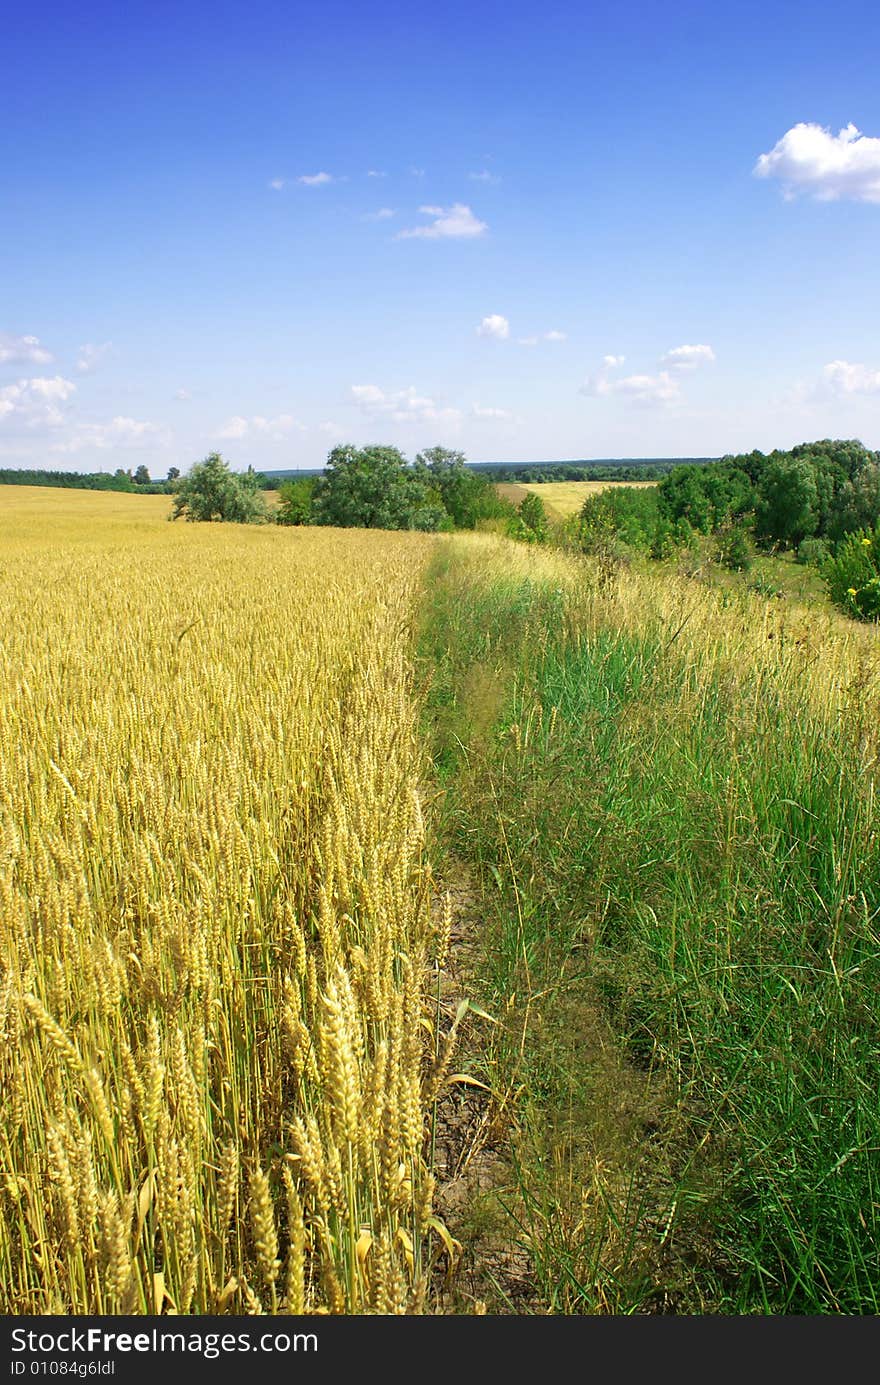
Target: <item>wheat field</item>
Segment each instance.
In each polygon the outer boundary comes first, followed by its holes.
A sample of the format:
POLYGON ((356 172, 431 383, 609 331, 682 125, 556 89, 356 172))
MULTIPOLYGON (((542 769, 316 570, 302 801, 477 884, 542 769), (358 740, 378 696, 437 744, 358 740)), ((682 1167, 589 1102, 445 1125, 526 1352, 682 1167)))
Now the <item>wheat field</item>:
POLYGON ((5 1314, 413 1312, 423 1305, 431 1255, 446 1233, 432 1216, 432 1179, 422 1157, 425 1106, 439 1077, 432 1026, 423 1016, 426 979, 444 927, 431 923, 408 650, 415 595, 433 540, 417 535, 165 523, 168 498, 9 488, 0 499, 0 1307, 5 1314))
POLYGON ((517 482, 497 483, 496 488, 501 497, 518 506, 528 493, 536 494, 543 500, 548 518, 555 520, 563 520, 578 513, 586 500, 592 496, 619 485, 640 489, 657 485, 655 481, 622 482, 608 481, 570 481, 566 482, 517 482))

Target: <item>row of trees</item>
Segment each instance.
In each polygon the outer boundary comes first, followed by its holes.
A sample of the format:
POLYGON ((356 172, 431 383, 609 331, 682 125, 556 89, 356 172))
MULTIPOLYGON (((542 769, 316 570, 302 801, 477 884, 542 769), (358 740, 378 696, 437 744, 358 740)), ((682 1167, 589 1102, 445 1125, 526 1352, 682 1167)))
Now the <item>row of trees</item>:
POLYGON ((834 601, 851 614, 871 619, 880 616, 880 453, 868 450, 859 442, 825 440, 766 455, 759 452, 727 457, 708 465, 675 467, 655 488, 640 490, 622 486, 590 498, 581 509, 576 536, 584 549, 601 553, 617 542, 649 553, 660 560, 699 536, 713 536, 719 561, 731 569, 748 569, 755 549, 793 551, 799 561, 820 567, 834 601))
POLYGON ((171 493, 181 471, 175 467, 169 468, 166 481, 153 481, 146 465, 141 464, 134 470, 118 468, 112 473, 86 473, 64 472, 39 469, 22 469, 0 470, 0 484, 21 485, 58 488, 148 493, 152 494, 171 493))
POLYGON ((499 498, 490 479, 467 468, 463 453, 435 447, 418 454, 413 464, 395 447, 343 445, 332 449, 323 475, 289 481, 280 486, 278 511, 270 512, 261 489, 263 478, 252 470, 235 475, 218 452, 210 454, 177 483, 171 517, 193 520, 231 520, 237 522, 276 522, 295 525, 312 524, 351 527, 437 531, 474 528, 482 519, 507 518, 513 510, 499 498))

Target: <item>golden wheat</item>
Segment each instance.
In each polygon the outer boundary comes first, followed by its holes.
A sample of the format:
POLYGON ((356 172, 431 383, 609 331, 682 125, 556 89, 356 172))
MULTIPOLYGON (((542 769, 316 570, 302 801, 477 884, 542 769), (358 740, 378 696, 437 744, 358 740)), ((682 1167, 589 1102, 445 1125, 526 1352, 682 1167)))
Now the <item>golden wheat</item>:
POLYGON ((431 935, 408 649, 415 595, 435 541, 423 536, 166 524, 167 500, 10 489, 0 499, 0 1077, 0 1311, 20 1313, 412 1311, 424 1303, 430 1178, 423 1162, 423 1001, 431 935))

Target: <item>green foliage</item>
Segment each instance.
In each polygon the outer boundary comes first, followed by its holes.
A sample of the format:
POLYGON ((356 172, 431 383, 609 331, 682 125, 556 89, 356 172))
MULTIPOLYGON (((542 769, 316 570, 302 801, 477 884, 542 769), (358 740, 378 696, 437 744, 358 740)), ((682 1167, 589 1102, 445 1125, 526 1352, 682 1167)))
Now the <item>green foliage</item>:
POLYGON ((525 496, 508 522, 508 535, 520 541, 542 544, 547 542, 549 535, 549 527, 545 507, 541 497, 531 492, 525 496))
POLYGON ((797 549, 797 561, 799 565, 821 567, 829 555, 828 542, 824 539, 812 537, 802 540, 797 549))
POLYGON ((442 526, 446 515, 439 493, 431 488, 422 472, 409 466, 403 454, 395 447, 373 445, 360 448, 349 445, 339 445, 330 452, 324 475, 318 479, 313 495, 313 517, 316 523, 345 527, 436 530, 442 526))
POLYGON ((828 533, 830 540, 837 541, 847 534, 863 529, 873 529, 880 521, 880 462, 865 461, 850 479, 844 481, 831 507, 828 525, 828 533))
POLYGON ((258 475, 250 467, 245 474, 234 474, 220 454, 213 452, 192 467, 185 477, 176 483, 176 491, 170 519, 175 520, 182 516, 188 521, 254 523, 266 522, 269 518, 264 498, 260 492, 258 475))
POLYGON ((140 486, 149 485, 151 481, 149 470, 145 464, 142 464, 137 467, 133 478, 134 484, 140 486))
POLYGON ((716 547, 718 561, 725 568, 732 571, 747 571, 752 565, 754 558, 753 545, 747 527, 741 523, 733 523, 723 527, 717 532, 716 547))
POLYGON ((616 486, 586 499, 580 512, 582 549, 586 552, 596 553, 618 543, 639 551, 649 551, 654 541, 660 517, 657 489, 626 486, 616 486))
POLYGON ((872 533, 865 529, 849 535, 838 545, 835 553, 823 566, 822 572, 830 596, 835 605, 853 617, 863 620, 880 620, 880 523, 872 533))
POLYGON ((309 525, 312 521, 313 499, 317 478, 308 477, 284 482, 279 489, 280 500, 276 517, 278 523, 286 525, 309 525))
POLYGON ((444 508, 452 522, 452 526, 459 529, 475 529, 481 520, 506 517, 509 508, 499 497, 493 483, 487 475, 468 469, 463 453, 438 447, 428 448, 415 456, 415 469, 429 489, 437 492, 444 508))
POLYGON ((757 537, 766 543, 779 543, 785 548, 798 546, 803 539, 815 533, 818 525, 818 508, 819 496, 815 468, 807 458, 780 457, 769 464, 760 480, 756 510, 755 527, 757 537))

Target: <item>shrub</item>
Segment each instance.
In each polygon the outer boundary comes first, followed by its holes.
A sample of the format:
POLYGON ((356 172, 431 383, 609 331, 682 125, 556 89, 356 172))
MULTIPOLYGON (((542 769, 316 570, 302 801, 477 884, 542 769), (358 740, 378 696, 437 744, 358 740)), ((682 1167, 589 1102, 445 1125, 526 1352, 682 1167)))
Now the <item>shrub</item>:
POLYGON ((751 568, 754 557, 753 547, 748 530, 741 524, 731 524, 718 532, 716 549, 718 562, 727 569, 733 571, 747 571, 751 568))
POLYGON ((831 599, 837 607, 858 620, 880 620, 880 523, 874 531, 860 530, 848 536, 839 544, 833 557, 828 558, 823 566, 822 572, 831 599))
POLYGON ((829 546, 826 540, 818 538, 805 538, 797 548, 796 561, 801 565, 821 567, 829 555, 829 546))

